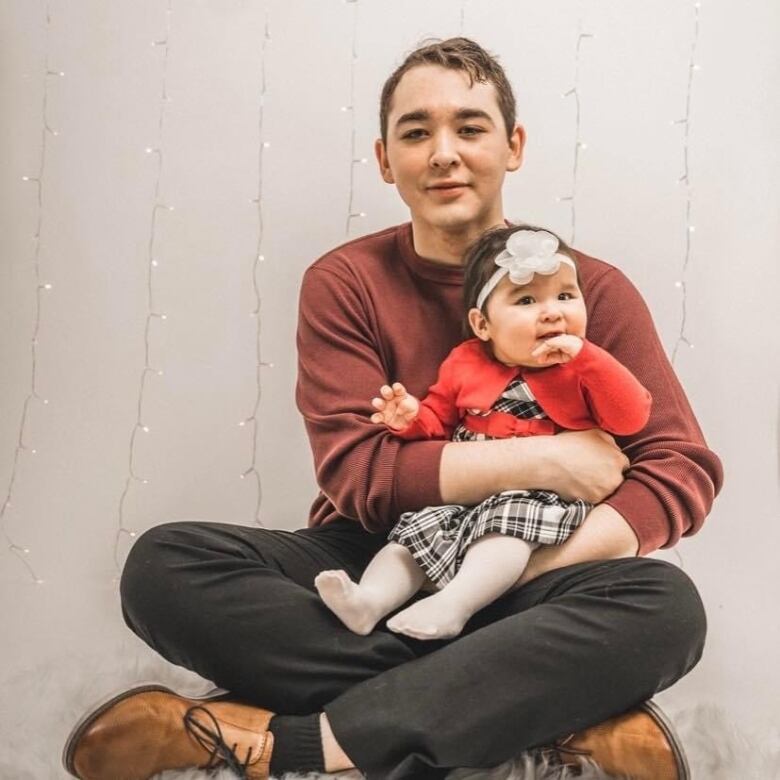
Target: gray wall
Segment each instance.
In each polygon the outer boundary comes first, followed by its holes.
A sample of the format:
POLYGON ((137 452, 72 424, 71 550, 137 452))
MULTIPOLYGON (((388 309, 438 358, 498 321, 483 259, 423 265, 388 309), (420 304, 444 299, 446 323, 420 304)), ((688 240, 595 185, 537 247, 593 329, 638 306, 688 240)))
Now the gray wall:
POLYGON ((120 623, 115 577, 135 533, 169 519, 193 517, 290 529, 304 523, 314 490, 310 453, 294 403, 296 300, 301 273, 318 255, 346 239, 407 219, 403 204, 376 173, 372 152, 380 84, 405 51, 425 36, 467 33, 499 55, 514 83, 529 139, 526 164, 507 184, 507 215, 548 225, 570 239, 576 216, 576 246, 620 266, 643 291, 710 444, 723 457, 728 482, 704 531, 663 556, 684 566, 699 584, 710 615, 710 641, 704 661, 673 693, 682 701, 714 701, 745 723, 771 723, 778 715, 778 429, 778 62, 776 46, 780 8, 774 0, 741 3, 616 0, 587 2, 364 0, 190 0, 139 0, 3 1, 0 5, 0 409, 0 604, 3 673, 44 665, 56 671, 61 654, 119 652, 115 663, 144 652, 120 623))

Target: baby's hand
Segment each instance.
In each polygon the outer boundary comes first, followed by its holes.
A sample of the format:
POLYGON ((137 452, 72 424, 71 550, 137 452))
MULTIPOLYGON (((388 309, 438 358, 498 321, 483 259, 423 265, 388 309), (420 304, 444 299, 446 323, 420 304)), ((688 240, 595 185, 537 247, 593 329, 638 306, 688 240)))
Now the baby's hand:
POLYGON ((567 363, 577 356, 582 348, 583 343, 582 339, 576 336, 568 334, 564 334, 545 340, 530 353, 538 362, 540 366, 548 366, 556 364, 563 364, 567 363))
POLYGON ((419 402, 417 398, 409 394, 401 383, 395 382, 392 387, 385 385, 380 388, 381 397, 373 398, 371 404, 378 411, 371 415, 371 421, 375 423, 384 424, 393 429, 399 431, 405 429, 417 417, 419 410, 419 402))

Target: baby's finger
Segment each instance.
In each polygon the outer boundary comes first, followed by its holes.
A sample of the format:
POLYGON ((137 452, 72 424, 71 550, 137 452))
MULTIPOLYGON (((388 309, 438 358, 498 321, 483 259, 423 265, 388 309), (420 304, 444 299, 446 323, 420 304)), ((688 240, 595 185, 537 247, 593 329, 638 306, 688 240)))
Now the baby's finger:
POLYGON ((394 394, 392 389, 389 385, 385 385, 380 388, 380 392, 382 396, 385 400, 391 400, 394 394))
POLYGON ((381 398, 376 397, 371 400, 371 405, 375 408, 380 411, 384 410, 386 406, 386 401, 381 398))
POLYGON ((372 423, 376 423, 379 424, 384 422, 384 420, 383 415, 382 415, 378 413, 375 413, 371 415, 370 419, 372 423))
POLYGON ((392 385, 392 389, 396 396, 402 396, 408 394, 403 384, 397 382, 392 385))

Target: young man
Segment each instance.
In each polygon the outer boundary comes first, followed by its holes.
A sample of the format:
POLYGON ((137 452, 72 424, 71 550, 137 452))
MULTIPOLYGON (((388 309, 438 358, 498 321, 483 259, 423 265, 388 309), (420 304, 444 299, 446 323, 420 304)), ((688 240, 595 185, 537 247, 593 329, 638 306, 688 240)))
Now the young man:
POLYGON ((655 398, 651 420, 641 434, 620 441, 629 461, 609 436, 597 431, 483 442, 401 442, 370 422, 370 400, 379 386, 400 377, 413 394, 423 395, 448 351, 460 341, 462 258, 467 245, 485 229, 505 223, 501 191, 505 174, 521 166, 525 135, 515 121, 512 91, 500 66, 474 42, 459 38, 413 51, 384 86, 376 151, 382 178, 395 186, 411 211, 411 222, 349 243, 321 258, 305 273, 300 300, 298 401, 311 441, 321 492, 312 509, 309 528, 294 533, 207 523, 172 523, 148 531, 134 546, 122 579, 123 610, 129 626, 161 654, 232 691, 195 701, 155 687, 125 692, 86 716, 67 741, 64 763, 83 780, 148 777, 166 768, 224 765, 253 780, 284 771, 360 769, 370 778, 436 778, 456 766, 492 766, 537 746, 568 763, 587 755, 607 771, 651 780, 688 778, 681 748, 657 707, 643 701, 687 673, 701 656, 706 620, 696 589, 682 572, 664 562, 637 557, 698 530, 722 481, 719 460, 708 450, 639 295, 617 268, 579 254, 583 291, 589 310, 588 336, 630 368, 655 398), (312 582, 323 569, 344 569, 356 580, 401 512, 442 503, 475 503, 500 490, 534 487, 599 503, 566 544, 536 551, 519 587, 477 614, 455 640, 424 642, 379 629, 365 637, 350 632, 319 600, 312 582))

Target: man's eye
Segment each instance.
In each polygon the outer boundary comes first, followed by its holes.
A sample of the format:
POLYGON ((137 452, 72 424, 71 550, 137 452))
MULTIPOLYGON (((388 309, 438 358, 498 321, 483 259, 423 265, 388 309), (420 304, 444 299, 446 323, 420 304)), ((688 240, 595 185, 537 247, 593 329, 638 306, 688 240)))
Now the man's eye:
POLYGON ((480 127, 474 126, 465 126, 460 129, 461 134, 466 135, 477 135, 483 133, 484 129, 480 127))
POLYGON ((425 135, 425 130, 419 128, 417 129, 411 130, 406 133, 401 137, 404 139, 415 140, 421 138, 425 135))

